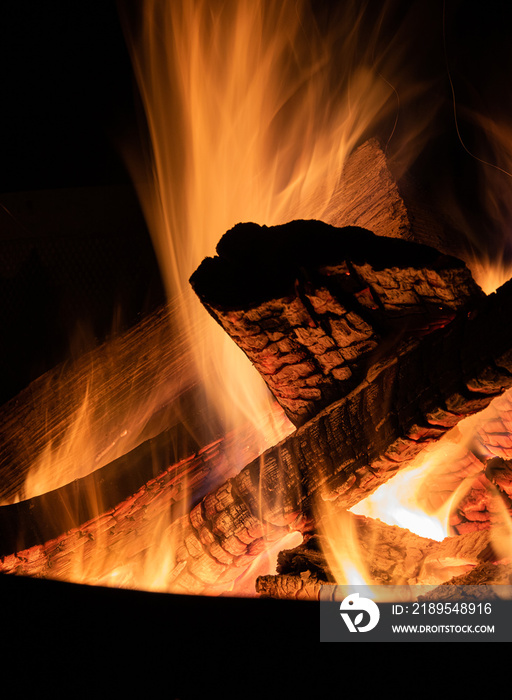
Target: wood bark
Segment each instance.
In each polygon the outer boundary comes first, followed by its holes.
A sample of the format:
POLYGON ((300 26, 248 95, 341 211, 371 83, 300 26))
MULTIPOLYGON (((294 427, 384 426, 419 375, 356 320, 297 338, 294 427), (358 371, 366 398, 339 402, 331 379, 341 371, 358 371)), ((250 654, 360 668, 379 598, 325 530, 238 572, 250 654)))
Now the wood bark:
POLYGON ((250 359, 294 425, 301 425, 329 404, 345 395, 359 383, 368 367, 383 353, 391 355, 410 337, 419 337, 450 322, 462 307, 472 308, 483 295, 464 263, 426 246, 391 238, 377 237, 369 231, 352 227, 337 229, 320 222, 303 221, 270 228, 249 224, 239 225, 224 235, 217 247, 218 256, 205 259, 191 278, 191 284, 205 307, 250 359))
MULTIPOLYGON (((501 599, 500 593, 496 590, 495 586, 510 586, 512 582, 512 564, 485 562, 476 565, 463 574, 456 576, 437 586, 433 590, 417 597, 419 601, 427 601, 496 600, 501 599)), ((320 600, 322 586, 336 585, 322 580, 316 575, 306 572, 301 575, 262 576, 257 579, 256 589, 260 597, 299 600, 320 600)))
MULTIPOLYGON (((253 351, 281 387, 293 387, 281 397, 302 427, 281 444, 250 461, 241 473, 213 489, 170 527, 178 542, 171 584, 173 591, 202 593, 227 584, 242 572, 267 545, 292 530, 308 531, 315 498, 336 499, 342 508, 350 507, 393 475, 402 465, 464 417, 480 410, 512 383, 512 341, 508 327, 512 292, 508 286, 485 300, 463 265, 431 252, 418 263, 414 256, 419 247, 396 240, 392 245, 402 251, 394 263, 388 246, 387 268, 380 268, 381 244, 365 231, 358 245, 377 245, 374 262, 354 257, 331 263, 311 259, 307 252, 284 266, 275 258, 272 298, 260 317, 247 315, 245 309, 231 309, 226 316, 239 333, 241 317, 246 354, 253 351), (407 341, 397 330, 405 321, 410 335, 407 341), (301 396, 294 392, 297 380, 305 393, 301 396), (337 389, 330 395, 332 377, 337 389), (288 335, 281 329, 284 318, 288 335)), ((409 213, 384 163, 383 169, 376 168, 371 205, 352 197, 337 223, 367 226, 378 233, 417 240, 435 230, 409 213), (390 182, 382 197, 377 193, 382 176, 390 182)), ((66 534, 25 554, 8 557, 9 571, 32 572, 32 558, 50 569, 66 548, 66 534)), ((148 370, 140 373, 142 393, 151 385, 153 373, 165 391, 175 368, 165 362, 163 376, 152 352, 148 370)), ((264 289, 261 273, 247 279, 243 269, 238 279, 249 294, 264 289)), ((241 254, 228 236, 220 247, 229 264, 241 254)), ((99 532, 112 532, 112 509, 95 520, 99 532)), ((6 469, 9 496, 19 492, 21 481, 6 469)), ((71 533, 76 539, 92 541, 89 522, 71 533)), ((126 532, 135 541, 136 531, 114 517, 117 533, 126 532)), ((374 168, 376 149, 357 152, 360 164, 366 157, 374 168)), ((343 191, 350 192, 364 171, 353 168, 354 182, 343 191)), ((119 371, 115 382, 122 394, 125 376, 119 371)), ((230 284, 220 285, 220 294, 229 294, 230 284)), ((4 413, 8 424, 14 406, 4 413)), ((131 507, 129 498, 117 508, 131 507)), ((143 544, 133 544, 138 556, 143 544)), ((160 351, 162 342, 150 343, 160 351)), ((77 413, 74 404, 66 415, 77 413)), ((291 248, 280 252, 282 260, 291 248)))
POLYGON ((512 582, 512 565, 508 563, 502 563, 484 562, 474 567, 466 573, 458 575, 436 588, 431 592, 421 597, 425 600, 451 600, 456 596, 461 600, 461 596, 471 600, 478 599, 500 599, 500 592, 493 586, 510 586, 512 582), (452 588, 457 585, 457 589, 452 588))
MULTIPOLYGON (((96 442, 93 455, 80 475, 105 465, 167 428, 176 418, 174 410, 169 408, 193 382, 192 365, 186 362, 187 354, 174 318, 175 312, 170 304, 154 312, 134 327, 73 361, 66 362, 38 379, 0 409, 0 503, 11 503, 30 495, 25 490, 25 476, 46 454, 49 448, 64 446, 72 439, 76 442, 75 430, 80 423, 80 410, 86 408, 91 432, 96 442), (176 377, 179 373, 180 385, 176 386, 176 377)), ((373 140, 363 148, 360 155, 348 158, 346 177, 353 182, 354 174, 367 172, 377 192, 379 185, 375 173, 386 171, 385 155, 373 140)), ((212 420, 211 416, 194 426, 198 438, 198 448, 216 439, 215 430, 205 431, 204 426, 211 425, 212 420)), ((389 207, 386 214, 382 213, 375 220, 392 219, 393 207, 389 207)), ((345 204, 339 196, 337 208, 341 211, 345 204)), ((384 178, 380 179, 381 187, 385 189, 384 178)), ((67 466, 60 463, 59 472, 67 466)), ((355 193, 350 185, 350 198, 355 193)), ((71 468, 76 469, 76 459, 71 468)))
POLYGON ((251 427, 230 434, 201 449, 196 453, 176 461, 176 433, 168 431, 142 444, 131 453, 90 475, 57 490, 16 504, 0 507, 0 572, 82 582, 90 582, 124 566, 143 568, 147 549, 157 547, 155 541, 164 541, 168 550, 159 554, 163 559, 172 555, 172 542, 165 538, 169 525, 189 511, 191 494, 201 495, 209 491, 221 474, 229 475, 240 456, 241 444, 245 456, 258 454, 257 435, 251 427))
POLYGON ((439 202, 433 203, 412 178, 404 175, 387 156, 383 147, 376 138, 371 138, 359 146, 349 157, 339 181, 339 187, 322 217, 323 221, 337 227, 356 226, 368 229, 380 236, 392 237, 429 245, 446 254, 458 257, 468 262, 470 258, 467 237, 456 226, 446 211, 442 211, 439 202))
MULTIPOLYGON (((74 429, 81 425, 80 410, 87 409, 89 431, 95 441, 92 459, 87 459, 80 476, 104 466, 170 426, 176 419, 175 403, 182 400, 184 390, 190 389, 194 379, 191 364, 184 361, 187 355, 174 319, 175 311, 170 304, 154 312, 133 328, 80 357, 57 367, 38 379, 0 409, 0 503, 5 504, 34 495, 25 491, 26 474, 46 455, 48 448, 65 448, 71 440, 76 441, 74 429), (179 373, 180 385, 175 384, 179 373)), ((432 245, 444 253, 461 256, 464 250, 457 242, 461 239, 446 222, 435 216, 423 205, 417 191, 411 192, 411 186, 393 175, 384 151, 374 138, 359 147, 348 159, 329 208, 323 215, 323 220, 335 226, 357 226, 370 229, 378 235, 396 237, 432 245)), ((192 427, 198 437, 194 450, 216 440, 215 429, 207 430, 213 419, 209 416, 192 427)), ((72 469, 76 469, 76 459, 70 456, 72 469)), ((356 326, 353 330, 355 340, 359 331, 356 326)), ((58 471, 66 467, 65 458, 58 471)), ((187 414, 186 398, 182 406, 187 414)))

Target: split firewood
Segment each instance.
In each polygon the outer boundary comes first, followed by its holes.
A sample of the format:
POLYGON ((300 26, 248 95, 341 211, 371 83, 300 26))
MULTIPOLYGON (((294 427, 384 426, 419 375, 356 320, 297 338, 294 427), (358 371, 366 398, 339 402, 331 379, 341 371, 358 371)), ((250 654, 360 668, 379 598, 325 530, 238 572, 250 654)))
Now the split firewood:
MULTIPOLYGON (((438 600, 442 600, 444 596, 448 597, 451 593, 450 586, 464 586, 475 587, 467 592, 473 597, 478 595, 477 587, 500 585, 510 586, 512 583, 512 564, 504 562, 486 562, 476 566, 466 573, 454 577, 437 588, 430 594, 438 600)), ((499 591, 495 591, 496 597, 499 597, 499 591)), ((483 592, 484 595, 488 592, 483 592)))
POLYGON ((46 461, 52 468, 45 490, 57 488, 56 476, 64 483, 100 468, 181 420, 188 411, 189 434, 195 431, 198 439, 189 454, 217 438, 206 429, 213 422, 203 419, 192 425, 190 419, 193 414, 188 408, 194 380, 193 367, 184 348, 184 340, 176 330, 175 313, 170 305, 158 309, 135 326, 75 360, 59 365, 33 382, 17 396, 0 408, 0 503, 5 504, 36 495, 33 491, 27 493, 26 477, 46 461))
POLYGON ((503 599, 503 595, 507 596, 506 590, 500 595, 499 586, 509 587, 512 583, 512 564, 503 562, 496 563, 492 562, 484 562, 474 567, 467 572, 454 577, 422 596, 423 600, 452 600, 455 595, 459 598, 476 599, 482 598, 489 599, 503 599))
POLYGON ((498 525, 512 516, 512 503, 505 491, 500 490, 490 477, 490 463, 479 457, 477 457, 469 448, 446 441, 445 448, 433 453, 437 463, 435 467, 430 469, 427 476, 414 496, 418 504, 427 514, 435 514, 449 507, 450 516, 448 522, 451 534, 462 534, 498 525))
POLYGON ((203 448, 195 454, 176 463, 169 462, 175 453, 175 433, 164 433, 145 443, 128 455, 87 477, 67 486, 24 502, 0 507, 0 573, 6 573, 74 581, 116 583, 105 574, 125 568, 131 572, 129 584, 145 571, 147 551, 155 548, 155 540, 159 541, 158 556, 162 562, 172 561, 173 542, 168 539, 169 525, 189 510, 191 494, 197 494, 209 489, 221 473, 231 474, 233 463, 240 459, 240 442, 245 456, 257 454, 257 443, 252 428, 226 436, 203 448))
MULTIPOLYGON (((469 600, 497 600, 503 598, 496 586, 505 586, 509 587, 512 583, 512 565, 500 563, 481 563, 471 568, 467 573, 456 576, 429 591, 418 596, 418 601, 469 600)), ((300 600, 320 600, 323 587, 336 585, 306 573, 299 575, 260 576, 256 583, 256 589, 260 597, 300 600)))
MULTIPOLYGON (((275 281, 279 294, 284 282, 290 291, 282 308, 271 309, 262 326, 272 365, 277 352, 287 357, 275 372, 282 387, 297 381, 311 393, 281 397, 293 407, 304 401, 314 417, 286 441, 251 461, 242 472, 208 494, 171 528, 178 537, 176 563, 171 578, 178 591, 201 592, 238 574, 267 544, 291 530, 306 530, 311 519, 311 504, 321 486, 325 497, 336 499, 347 508, 390 477, 415 454, 465 416, 483 408, 511 383, 510 339, 507 328, 510 290, 500 293, 499 302, 484 299, 463 265, 432 252, 420 263, 406 256, 395 264, 388 256, 388 271, 380 269, 378 259, 343 258, 338 266, 302 255, 283 269, 289 277, 279 281, 279 264, 275 281), (318 375, 335 377, 339 391, 351 390, 347 397, 334 401, 319 414, 317 378, 306 360, 294 357, 292 339, 318 369, 318 375), (284 317, 292 332, 288 337, 273 325, 275 319, 284 317), (403 342, 402 326, 413 340, 430 331, 429 339, 403 342), (472 319, 466 318, 465 304, 477 315, 472 319), (399 283, 394 287, 393 277, 396 264, 399 283), (451 322, 441 333, 435 329, 451 322), (297 299, 296 309, 287 305, 297 299)), ((414 229, 414 217, 400 214, 398 228, 392 232, 379 227, 394 216, 388 198, 372 222, 364 220, 364 207, 354 201, 347 206, 354 212, 354 219, 341 222, 367 226, 391 236, 402 237, 414 229)), ((247 349, 259 353, 257 322, 246 334, 247 349)), ((227 258, 240 255, 227 238, 227 258)), ((261 290, 261 275, 253 289, 261 290)), ((376 239, 365 231, 367 241, 376 239)), ((405 251, 404 242, 394 241, 405 251)), ((143 385, 150 386, 146 373, 143 385)), ((153 343, 159 352, 163 344, 153 343)), ((296 422, 307 420, 299 415, 296 422)))
MULTIPOLYGON (((169 306, 157 310, 131 329, 72 362, 67 362, 42 376, 0 409, 0 503, 11 503, 31 495, 23 492, 26 475, 50 447, 64 446, 71 440, 76 443, 74 429, 81 424, 81 410, 86 411, 95 442, 93 455, 80 475, 84 477, 86 469, 97 469, 133 449, 139 444, 169 427, 169 416, 165 409, 175 401, 177 389, 175 379, 179 372, 180 392, 192 384, 191 364, 183 363, 188 354, 183 351, 173 318, 173 309, 169 306)), ((432 245, 444 253, 461 256, 463 248, 454 242, 462 239, 446 223, 428 213, 416 191, 412 194, 410 184, 395 178, 382 148, 374 138, 354 150, 348 159, 328 211, 324 212, 323 220, 335 226, 351 225, 370 229, 379 235, 402 238, 432 245)), ((202 447, 216 438, 209 432, 198 446, 202 447)), ((65 471, 66 463, 59 463, 58 472, 65 471)), ((76 477, 77 464, 74 458, 72 468, 76 477)), ((202 422, 205 426, 211 424, 211 418, 202 422)), ((88 439, 87 449, 92 449, 88 439)))
POLYGON ((451 513, 449 522, 453 532, 460 534, 498 526, 512 518, 512 501, 507 494, 494 487, 493 483, 483 471, 471 483, 468 492, 463 496, 451 513))
POLYGON ((512 461, 496 458, 487 462, 486 474, 493 485, 497 488, 501 495, 506 495, 508 499, 512 499, 512 461))
POLYGON ((441 210, 437 201, 434 208, 416 182, 408 175, 403 175, 388 158, 378 139, 372 138, 359 146, 348 158, 339 181, 339 186, 322 218, 325 222, 337 227, 356 226, 368 229, 380 236, 393 237, 429 245, 446 254, 456 256, 468 262, 467 236, 457 229, 447 213, 441 210))
POLYGON ((367 585, 436 585, 451 579, 456 575, 469 572, 482 563, 500 561, 501 554, 494 549, 492 536, 489 531, 473 533, 463 536, 447 537, 441 542, 418 536, 406 529, 388 525, 377 520, 344 513, 343 524, 344 533, 335 545, 331 537, 314 536, 295 549, 283 552, 278 556, 277 575, 259 576, 256 582, 256 590, 260 596, 318 600, 321 586, 349 583, 343 568, 332 568, 338 566, 338 559, 343 560, 343 550, 348 551, 351 547, 344 542, 349 534, 354 537, 354 542, 363 569, 362 574, 367 585), (341 549, 337 553, 332 549, 337 546, 341 549))
MULTIPOLYGON (((512 583, 512 565, 501 563, 481 563, 471 568, 467 573, 456 576, 429 591, 418 596, 418 601, 481 600, 496 600, 503 599, 503 595, 496 586, 510 587, 512 583)), ((256 584, 256 589, 260 597, 300 600, 320 600, 322 589, 326 586, 336 585, 322 580, 315 575, 307 572, 300 575, 271 575, 258 577, 256 584)))
POLYGON ((218 244, 216 258, 206 258, 191 278, 191 284, 205 307, 250 359, 294 425, 300 425, 338 398, 344 396, 360 382, 368 368, 383 354, 391 355, 411 337, 419 337, 450 322, 460 308, 473 308, 483 295, 464 263, 426 246, 392 238, 377 237, 368 230, 352 227, 337 229, 321 222, 301 221, 270 228, 242 223, 225 234, 218 244))
MULTIPOLYGON (((496 294, 486 298, 471 318, 461 312, 450 325, 403 349, 399 355, 373 367, 365 381, 345 398, 334 403, 278 445, 251 460, 241 472, 207 494, 187 513, 170 526, 171 538, 176 544, 176 560, 170 578, 171 589, 177 592, 202 592, 226 585, 240 574, 271 541, 277 541, 292 530, 305 531, 310 525, 312 504, 321 488, 325 498, 338 499, 340 507, 350 507, 390 477, 415 454, 443 434, 462 417, 483 408, 511 382, 510 359, 507 351, 512 343, 508 324, 502 321, 510 314, 512 302, 509 284, 496 294)), ((52 541, 52 563, 57 552, 67 549, 60 538, 52 541)))
POLYGON ((257 578, 255 590, 260 597, 267 598, 302 600, 312 600, 317 601, 321 599, 322 586, 336 585, 321 579, 316 575, 305 571, 304 573, 295 575, 272 575, 260 576, 257 578))

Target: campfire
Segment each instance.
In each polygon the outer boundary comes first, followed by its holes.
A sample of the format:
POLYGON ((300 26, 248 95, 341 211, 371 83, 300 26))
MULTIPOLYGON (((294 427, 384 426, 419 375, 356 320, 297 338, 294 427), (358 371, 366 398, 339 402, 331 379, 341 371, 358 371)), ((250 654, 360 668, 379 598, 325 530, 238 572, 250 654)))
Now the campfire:
MULTIPOLYGON (((331 56, 339 50, 339 35, 320 32, 304 45, 304 20, 294 3, 282 3, 273 15, 267 4, 242 1, 213 14, 205 3, 146 4, 139 31, 128 30, 133 61, 150 128, 153 181, 139 191, 167 285, 168 303, 96 349, 41 376, 0 410, 2 501, 0 508, 0 573, 181 594, 246 596, 319 600, 321 586, 345 583, 428 585, 511 583, 512 435, 512 287, 505 272, 497 283, 475 257, 464 231, 431 201, 388 153, 388 144, 369 134, 378 120, 391 121, 397 92, 381 75, 388 63, 374 55, 376 43, 347 76, 335 98, 327 100, 331 56), (275 26, 287 28, 277 38, 275 26)), ((353 31, 347 31, 343 51, 357 54, 353 31)), ((363 18, 350 17, 356 30, 363 18)))

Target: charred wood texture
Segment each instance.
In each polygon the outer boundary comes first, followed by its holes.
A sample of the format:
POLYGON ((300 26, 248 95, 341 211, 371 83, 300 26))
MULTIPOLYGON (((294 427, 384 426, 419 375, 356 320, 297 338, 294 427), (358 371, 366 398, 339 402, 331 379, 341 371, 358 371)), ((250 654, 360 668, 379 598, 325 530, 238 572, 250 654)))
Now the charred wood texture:
MULTIPOLYGON (((406 529, 388 525, 380 521, 346 513, 344 525, 347 534, 353 534, 359 550, 362 564, 366 571, 366 582, 371 585, 436 585, 451 579, 456 575, 466 575, 483 563, 495 563, 501 559, 499 552, 494 550, 491 537, 488 531, 446 538, 441 542, 418 536, 406 529)), ((333 573, 328 562, 333 560, 326 555, 330 549, 329 540, 322 536, 314 536, 295 549, 279 553, 277 574, 257 577, 256 590, 263 597, 306 599, 319 599, 321 585, 333 585, 346 582, 343 578, 343 572, 333 573)))
POLYGON ((297 221, 278 227, 261 227, 254 224, 241 224, 225 234, 217 246, 218 256, 205 260, 191 278, 192 286, 206 308, 250 359, 294 425, 301 425, 335 400, 345 395, 361 381, 368 368, 383 354, 392 355, 409 337, 419 337, 449 323, 459 309, 474 306, 483 294, 472 278, 464 263, 426 246, 392 238, 377 237, 368 230, 352 227, 337 229, 320 222, 297 221))
POLYGON ((265 545, 265 536, 275 540, 291 530, 306 530, 315 498, 338 501, 339 507, 349 508, 390 478, 429 444, 438 439, 463 418, 480 411, 512 384, 512 330, 507 320, 512 312, 512 282, 480 302, 471 315, 462 310, 451 324, 402 349, 398 355, 372 370, 364 381, 346 397, 332 404, 279 444, 248 464, 241 472, 203 499, 180 521, 178 539, 184 544, 177 552, 177 565, 171 577, 177 589, 202 592, 210 585, 233 578, 265 545))
POLYGON ((483 562, 466 573, 456 576, 422 597, 426 600, 451 600, 456 596, 460 599, 477 599, 481 598, 488 599, 501 599, 499 590, 492 588, 496 585, 510 586, 512 582, 512 565, 508 563, 483 562), (452 586, 457 586, 456 590, 452 586))
MULTIPOLYGON (((411 215, 376 145, 367 144, 351 158, 351 173, 342 189, 348 201, 338 209, 340 223, 368 227, 386 239, 361 228, 336 229, 320 222, 296 222, 276 229, 242 224, 222 237, 216 258, 204 261, 191 282, 206 307, 253 361, 287 414, 300 428, 284 441, 260 455, 247 453, 245 468, 219 486, 214 486, 169 527, 169 537, 176 546, 170 584, 174 592, 200 593, 229 585, 270 544, 292 531, 310 531, 316 499, 336 500, 338 508, 347 509, 394 475, 403 465, 468 415, 478 412, 512 384, 512 288, 510 284, 485 299, 462 262, 411 240, 435 242, 437 228, 424 225, 420 214, 411 215), (372 171, 370 200, 355 194, 369 167, 372 171)), ((68 571, 80 557, 92 561, 99 539, 108 546, 128 541, 128 558, 143 556, 145 544, 139 533, 153 531, 156 517, 168 515, 169 506, 182 501, 185 479, 202 488, 217 458, 201 454, 164 469, 130 497, 54 539, 5 557, 2 570, 37 575, 68 571)), ((136 379, 135 396, 160 386, 165 400, 175 396, 173 360, 165 354, 171 347, 169 329, 158 322, 153 327, 135 330, 136 341, 105 357, 104 366, 117 362, 114 383, 102 382, 107 394, 93 398, 99 405, 107 399, 129 405, 124 372, 139 354, 139 340, 149 333, 151 340, 136 379)), ((11 427, 21 414, 23 423, 31 421, 38 402, 29 401, 19 414, 14 404, 3 411, 4 435, 16 435, 13 454, 26 437, 11 427)), ((11 469, 8 451, 0 469, 6 487, 4 496, 15 497, 23 484, 24 470, 11 469)), ((62 439, 62 423, 74 419, 79 405, 70 399, 61 411, 55 396, 58 418, 53 425, 57 442, 62 439)), ((113 433, 106 431, 105 448, 118 433, 118 421, 113 433)), ((41 446, 41 432, 33 443, 41 446)), ((34 392, 41 398, 49 389, 34 392)), ((38 414, 37 425, 45 424, 38 414)))
POLYGON ((491 403, 490 407, 477 416, 477 420, 464 427, 463 433, 458 435, 458 443, 446 443, 440 460, 435 469, 429 473, 429 477, 418 496, 426 512, 435 512, 448 501, 452 502, 449 525, 454 534, 461 534, 498 525, 512 517, 512 470, 510 466, 512 455, 512 445, 510 438, 512 431, 512 392, 508 391, 491 403))

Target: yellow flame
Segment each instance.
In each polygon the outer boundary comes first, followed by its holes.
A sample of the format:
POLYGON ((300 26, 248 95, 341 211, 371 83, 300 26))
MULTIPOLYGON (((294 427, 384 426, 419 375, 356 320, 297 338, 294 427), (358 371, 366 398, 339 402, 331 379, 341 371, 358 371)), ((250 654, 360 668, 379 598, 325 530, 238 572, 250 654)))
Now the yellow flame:
MULTIPOLYGON (((222 234, 241 220, 271 225, 299 218, 325 218, 346 159, 367 130, 396 110, 396 91, 380 72, 384 65, 375 52, 381 17, 376 18, 374 36, 359 33, 365 9, 354 2, 345 5, 342 22, 321 31, 307 2, 290 0, 278 3, 267 0, 184 0, 176 2, 148 0, 140 5, 141 18, 128 28, 129 46, 146 116, 151 144, 150 177, 134 169, 134 174, 165 282, 177 335, 176 354, 184 357, 190 383, 188 360, 194 356, 196 381, 207 389, 210 407, 222 416, 226 431, 249 419, 261 433, 261 449, 279 441, 292 429, 247 358, 207 314, 191 291, 188 279, 206 255, 212 255, 222 234)), ((118 413, 118 407, 104 406, 102 410, 115 412, 118 429, 108 441, 97 444, 92 433, 99 433, 101 421, 91 420, 91 411, 97 410, 95 378, 93 374, 77 402, 76 412, 62 440, 49 443, 26 487, 26 494, 33 495, 70 480, 75 461, 75 479, 118 455, 117 447, 128 450, 129 434, 138 433, 149 416, 136 410, 130 420, 118 413)), ((73 580, 88 580, 108 584, 153 587, 162 577, 148 564, 148 556, 165 563, 164 571, 173 567, 160 550, 139 538, 135 551, 118 551, 110 557, 109 537, 100 534, 95 543, 96 559, 86 557, 73 569, 73 580)), ((167 541, 169 521, 164 522, 156 535, 168 554, 174 549, 167 541)), ((148 411, 157 406, 162 394, 150 392, 148 411)), ((163 399, 168 402, 175 387, 165 387, 163 399)))
POLYGON ((317 512, 317 518, 324 543, 323 550, 331 573, 336 583, 340 585, 361 585, 371 583, 367 563, 363 558, 354 521, 349 512, 337 510, 327 501, 323 501, 321 507, 317 512))
MULTIPOLYGON (((450 515, 466 495, 473 484, 475 477, 483 471, 484 467, 471 453, 471 449, 477 447, 481 451, 486 449, 485 432, 479 437, 477 446, 475 439, 478 435, 479 428, 491 422, 509 407, 510 391, 498 397, 484 410, 463 420, 443 438, 421 454, 389 480, 345 513, 337 511, 335 505, 319 500, 317 504, 317 518, 322 522, 324 534, 328 542, 325 552, 329 567, 336 572, 336 580, 341 583, 371 582, 367 571, 368 559, 363 557, 355 528, 349 518, 349 513, 364 516, 407 529, 421 537, 439 541, 454 534, 450 527, 450 515), (444 484, 444 490, 436 491, 435 483, 444 484)), ((492 526, 491 541, 498 558, 506 561, 512 557, 512 518, 502 497, 489 482, 488 490, 496 495, 492 500, 492 526)))
POLYGON ((473 277, 477 283, 486 294, 490 294, 494 292, 512 277, 512 262, 508 262, 504 257, 504 252, 496 253, 492 259, 488 254, 480 252, 476 257, 469 257, 467 262, 473 277))
POLYGON ((476 165, 475 171, 476 189, 474 196, 478 201, 476 216, 474 210, 467 211, 467 203, 452 200, 450 204, 451 214, 459 219, 459 225, 468 238, 470 249, 465 259, 476 281, 488 295, 492 293, 512 277, 512 258, 510 248, 510 235, 512 228, 512 208, 510 194, 512 190, 512 129, 508 113, 500 115, 495 104, 492 112, 485 114, 467 110, 466 115, 479 132, 472 150, 468 149, 456 123, 458 137, 463 148, 476 165))
POLYGON ((454 500, 461 500, 461 485, 444 502, 441 506, 432 512, 426 500, 429 491, 424 487, 436 471, 442 470, 465 451, 461 446, 444 443, 442 447, 435 450, 433 454, 427 454, 414 461, 358 504, 349 510, 355 514, 379 519, 390 525, 395 525, 409 530, 420 536, 439 541, 449 535, 449 517, 454 500))
POLYGON ((252 366, 224 332, 208 317, 189 289, 188 279, 205 256, 213 254, 220 236, 238 222, 249 221, 270 225, 300 218, 322 218, 336 189, 345 159, 368 128, 396 107, 392 87, 380 76, 373 38, 364 37, 366 49, 358 32, 363 12, 357 5, 348 3, 343 23, 321 35, 308 3, 292 0, 277 3, 264 0, 165 2, 150 0, 144 3, 139 32, 128 31, 135 70, 147 117, 153 157, 149 188, 139 188, 169 296, 179 296, 182 306, 182 328, 188 328, 194 318, 204 329, 190 338, 201 380, 208 389, 210 399, 229 424, 241 414, 255 419, 268 410, 268 391, 252 366), (344 44, 342 54, 345 65, 332 64, 341 53, 334 48, 341 40, 344 44), (333 85, 333 74, 338 74, 338 85, 333 85))

